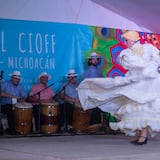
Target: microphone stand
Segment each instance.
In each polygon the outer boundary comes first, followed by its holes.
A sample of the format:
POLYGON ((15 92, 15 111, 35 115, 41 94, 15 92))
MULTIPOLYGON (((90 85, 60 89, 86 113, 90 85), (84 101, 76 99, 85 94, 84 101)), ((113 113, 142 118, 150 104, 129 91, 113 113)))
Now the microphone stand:
POLYGON ((39 91, 31 96, 28 97, 32 97, 36 95, 41 93, 41 92, 54 85, 56 83, 53 83, 49 85, 39 91))
POLYGON ((40 127, 40 113, 41 107, 40 94, 42 92, 37 92, 38 98, 38 132, 39 134, 41 130, 40 127))
POLYGON ((69 79, 67 83, 65 83, 65 84, 62 88, 54 97, 55 97, 60 93, 63 91, 64 97, 63 102, 64 100, 64 125, 63 123, 64 127, 63 132, 66 132, 67 130, 67 126, 66 121, 67 123, 66 118, 67 120, 66 109, 66 98, 65 100, 66 92, 66 88, 70 82, 73 78, 72 76, 70 80, 69 79))
POLYGON ((66 132, 67 130, 67 121, 66 118, 67 120, 66 107, 66 102, 65 98, 66 94, 65 89, 66 91, 66 86, 70 83, 67 83, 67 85, 63 86, 64 96, 64 127, 63 131, 66 132))
POLYGON ((32 97, 38 95, 38 132, 39 134, 41 130, 40 127, 40 119, 41 117, 40 116, 41 112, 40 114, 41 108, 41 103, 40 96, 41 92, 54 85, 56 83, 53 83, 49 85, 39 91, 31 96, 30 96, 27 98, 32 97))
POLYGON ((1 106, 1 91, 2 93, 1 89, 2 85, 1 87, 2 83, 3 75, 3 71, 1 71, 0 80, 0 135, 3 135, 3 128, 2 123, 2 119, 1 106))

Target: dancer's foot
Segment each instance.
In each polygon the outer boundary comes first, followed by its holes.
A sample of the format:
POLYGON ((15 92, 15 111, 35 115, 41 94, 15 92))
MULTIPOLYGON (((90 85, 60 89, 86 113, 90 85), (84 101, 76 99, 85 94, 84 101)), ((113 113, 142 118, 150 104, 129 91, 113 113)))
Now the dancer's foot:
POLYGON ((138 142, 138 139, 134 140, 132 140, 131 143, 134 144, 138 142))
POLYGON ((137 142, 134 144, 140 145, 147 144, 148 138, 143 136, 141 136, 137 142))

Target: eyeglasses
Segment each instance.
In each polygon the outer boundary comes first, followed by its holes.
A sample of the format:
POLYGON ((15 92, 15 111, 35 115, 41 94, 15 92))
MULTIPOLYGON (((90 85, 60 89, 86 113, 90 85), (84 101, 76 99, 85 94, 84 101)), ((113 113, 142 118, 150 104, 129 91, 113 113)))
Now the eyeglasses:
POLYGON ((67 77, 70 79, 76 78, 78 76, 74 76, 72 77, 67 77))
POLYGON ((21 80, 19 78, 13 77, 12 78, 12 79, 21 80))

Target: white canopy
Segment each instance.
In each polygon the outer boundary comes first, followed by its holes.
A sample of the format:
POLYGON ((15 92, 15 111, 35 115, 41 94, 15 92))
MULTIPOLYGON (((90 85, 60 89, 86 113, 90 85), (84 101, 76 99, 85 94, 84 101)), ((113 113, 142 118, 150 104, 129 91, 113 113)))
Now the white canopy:
POLYGON ((43 21, 58 22, 72 23, 89 25, 100 26, 111 28, 117 28, 121 29, 134 30, 146 32, 160 33, 160 23, 159 19, 160 11, 160 0, 0 0, 0 18, 12 19, 33 20, 43 21))

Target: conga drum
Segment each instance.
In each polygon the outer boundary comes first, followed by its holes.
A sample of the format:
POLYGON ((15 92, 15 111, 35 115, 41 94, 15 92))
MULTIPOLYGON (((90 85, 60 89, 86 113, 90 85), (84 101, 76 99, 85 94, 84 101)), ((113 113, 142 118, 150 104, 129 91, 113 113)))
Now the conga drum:
POLYGON ((22 102, 15 104, 14 111, 15 129, 16 131, 17 132, 24 135, 28 134, 31 130, 32 122, 32 104, 24 102, 22 102))
POLYGON ((41 128, 42 132, 46 134, 50 134, 58 132, 58 128, 59 116, 59 107, 58 102, 53 102, 55 103, 42 103, 41 111, 40 120, 41 128))
POLYGON ((80 103, 76 103, 74 108, 73 117, 73 127, 76 131, 81 133, 86 132, 88 127, 90 123, 91 110, 90 112, 90 110, 84 111, 82 108, 80 103))

